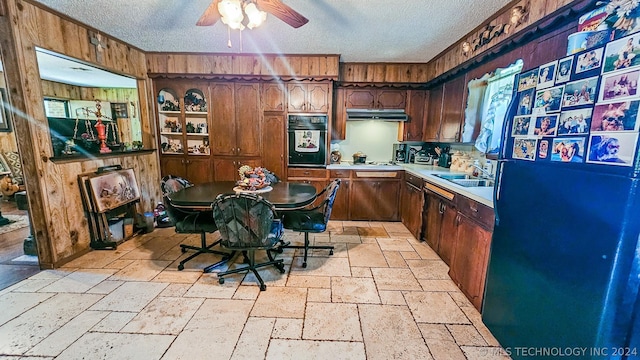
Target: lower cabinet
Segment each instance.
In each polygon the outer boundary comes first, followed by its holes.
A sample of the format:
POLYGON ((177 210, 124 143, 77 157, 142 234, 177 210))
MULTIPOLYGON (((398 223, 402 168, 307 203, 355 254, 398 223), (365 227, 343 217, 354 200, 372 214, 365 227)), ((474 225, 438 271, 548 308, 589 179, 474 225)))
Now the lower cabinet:
POLYGON ((423 214, 423 239, 432 247, 449 267, 449 275, 456 284, 476 308, 481 311, 490 248, 494 217, 493 209, 475 201, 430 184, 425 194, 425 202, 423 214))
POLYGON ((350 197, 350 216, 351 220, 392 221, 399 221, 399 214, 400 172, 392 171, 388 172, 364 171, 355 171, 351 180, 350 197))
POLYGON ((402 222, 414 236, 416 239, 420 239, 422 220, 423 199, 422 192, 422 184, 423 180, 420 178, 405 172, 404 182, 402 183, 400 205, 400 216, 402 222))
MULTIPOLYGON (((289 167, 287 171, 287 180, 293 182, 300 182, 309 184, 313 185, 318 193, 324 189, 328 184, 328 170, 324 169, 296 168, 289 167)), ((324 193, 323 197, 316 200, 313 204, 317 204, 324 199, 324 193)))
POLYGON ((165 155, 161 157, 160 163, 162 176, 173 175, 182 177, 195 184, 199 184, 209 182, 214 179, 213 172, 210 166, 210 160, 208 157, 201 159, 199 159, 193 156, 186 158, 182 156, 174 157, 165 155))
POLYGON ((243 165, 247 165, 253 167, 257 167, 261 166, 261 160, 259 159, 226 158, 214 158, 213 162, 214 172, 214 181, 234 181, 239 180, 239 168, 243 165))
POLYGON ((335 199, 331 215, 331 220, 350 220, 350 203, 351 181, 350 179, 351 175, 351 170, 330 170, 330 182, 338 178, 342 180, 335 199))
POLYGON ((449 274, 456 284, 472 303, 476 309, 481 310, 487 268, 491 241, 492 232, 486 229, 477 222, 469 218, 462 214, 458 214, 456 219, 457 225, 457 239, 449 274))

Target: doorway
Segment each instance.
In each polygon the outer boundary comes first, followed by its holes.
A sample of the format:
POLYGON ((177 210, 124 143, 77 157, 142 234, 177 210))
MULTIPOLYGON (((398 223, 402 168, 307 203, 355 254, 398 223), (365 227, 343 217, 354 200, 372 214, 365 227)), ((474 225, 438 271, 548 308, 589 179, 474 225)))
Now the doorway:
POLYGON ((28 203, 22 169, 22 160, 18 149, 11 103, 8 97, 8 87, 0 53, 0 206, 0 289, 8 287, 35 274, 40 271, 35 240, 31 235, 31 229, 28 211, 28 203))

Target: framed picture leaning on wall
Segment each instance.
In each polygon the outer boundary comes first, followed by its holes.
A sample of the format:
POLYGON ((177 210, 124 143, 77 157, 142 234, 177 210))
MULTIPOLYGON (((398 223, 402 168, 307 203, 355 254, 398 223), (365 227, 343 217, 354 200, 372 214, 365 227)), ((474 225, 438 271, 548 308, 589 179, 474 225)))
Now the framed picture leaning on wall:
POLYGON ((6 91, 4 88, 0 88, 0 132, 11 132, 11 119, 10 114, 11 114, 6 91))

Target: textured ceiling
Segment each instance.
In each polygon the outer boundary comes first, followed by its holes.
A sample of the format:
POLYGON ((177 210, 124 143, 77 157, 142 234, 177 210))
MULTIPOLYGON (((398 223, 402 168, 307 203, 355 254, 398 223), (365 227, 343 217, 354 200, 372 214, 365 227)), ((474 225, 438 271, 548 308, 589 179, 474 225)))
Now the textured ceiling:
POLYGON ((146 51, 172 52, 263 53, 303 54, 341 54, 342 62, 426 62, 471 31, 509 2, 509 0, 283 0, 283 2, 309 19, 309 23, 296 30, 273 16, 268 16, 266 23, 257 29, 243 31, 241 42, 237 31, 231 31, 232 48, 227 47, 227 28, 221 21, 210 27, 199 27, 194 25, 212 0, 34 0, 57 11, 146 51))

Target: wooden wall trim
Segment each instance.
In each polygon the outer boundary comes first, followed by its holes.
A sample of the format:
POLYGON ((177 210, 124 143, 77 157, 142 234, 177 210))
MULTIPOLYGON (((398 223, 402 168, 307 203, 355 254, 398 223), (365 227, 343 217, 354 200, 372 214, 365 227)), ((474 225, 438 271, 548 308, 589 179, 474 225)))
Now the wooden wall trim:
POLYGON ((255 76, 267 78, 314 79, 337 79, 339 70, 339 55, 272 55, 268 54, 262 55, 248 54, 236 55, 209 53, 211 54, 185 53, 156 53, 146 53, 147 63, 147 73, 152 75, 173 76, 180 76, 197 75, 229 79, 238 76, 255 76))

